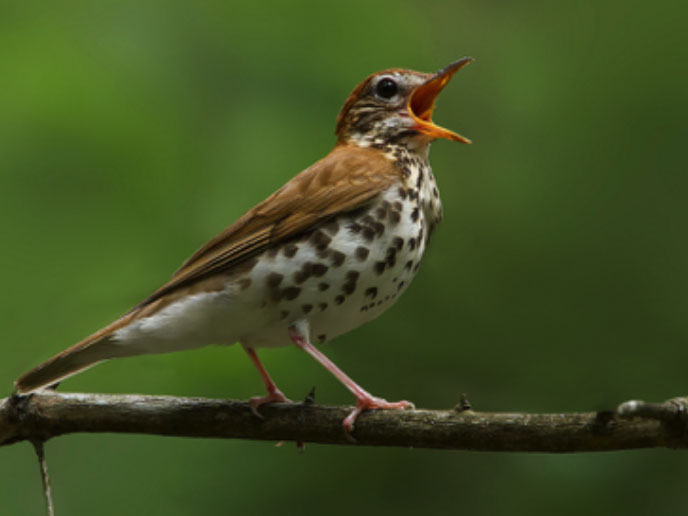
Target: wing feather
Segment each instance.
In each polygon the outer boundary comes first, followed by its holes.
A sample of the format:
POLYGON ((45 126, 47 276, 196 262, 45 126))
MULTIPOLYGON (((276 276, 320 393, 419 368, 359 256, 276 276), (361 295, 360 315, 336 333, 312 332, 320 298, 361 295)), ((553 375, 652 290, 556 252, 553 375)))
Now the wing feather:
POLYGON ((377 196, 394 182, 399 173, 392 161, 385 157, 379 150, 339 145, 327 156, 296 176, 277 191, 252 209, 197 251, 185 262, 169 281, 136 307, 140 308, 181 287, 198 280, 219 273, 231 273, 233 268, 270 247, 309 230, 337 214, 357 209, 377 196))

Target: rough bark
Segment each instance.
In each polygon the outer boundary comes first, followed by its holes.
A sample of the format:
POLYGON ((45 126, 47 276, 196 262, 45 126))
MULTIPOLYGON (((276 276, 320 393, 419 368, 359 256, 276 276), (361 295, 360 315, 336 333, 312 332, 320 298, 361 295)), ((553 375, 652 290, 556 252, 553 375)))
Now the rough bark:
POLYGON ((316 405, 312 402, 270 405, 261 407, 262 419, 252 413, 248 404, 240 401, 162 396, 83 394, 47 392, 26 396, 14 396, 0 400, 0 447, 22 441, 40 442, 63 434, 81 432, 133 433, 204 438, 233 438, 277 441, 286 440, 327 444, 411 447, 481 451, 562 452, 605 451, 655 447, 688 448, 688 398, 676 398, 663 403, 625 402, 613 411, 558 414, 500 413, 475 412, 464 402, 449 410, 368 411, 359 417, 353 434, 355 444, 343 432, 341 422, 351 408, 316 405))

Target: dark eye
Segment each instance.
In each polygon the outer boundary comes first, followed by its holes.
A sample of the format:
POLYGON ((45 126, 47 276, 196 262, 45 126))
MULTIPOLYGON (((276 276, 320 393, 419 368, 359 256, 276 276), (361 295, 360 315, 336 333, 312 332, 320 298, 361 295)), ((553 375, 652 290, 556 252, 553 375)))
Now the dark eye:
POLYGON ((380 97, 384 99, 389 99, 395 96, 398 92, 398 87, 397 83, 393 80, 389 78, 385 78, 378 82, 376 89, 376 94, 380 97))

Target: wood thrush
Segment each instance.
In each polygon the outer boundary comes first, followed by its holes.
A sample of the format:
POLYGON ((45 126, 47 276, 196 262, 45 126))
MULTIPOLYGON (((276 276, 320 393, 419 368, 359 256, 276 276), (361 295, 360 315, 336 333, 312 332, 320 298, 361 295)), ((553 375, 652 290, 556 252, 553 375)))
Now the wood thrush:
POLYGON ((377 317, 397 300, 413 279, 431 235, 443 215, 438 189, 428 161, 429 144, 438 137, 470 144, 467 139, 431 122, 435 99, 454 74, 472 59, 464 57, 432 75, 404 69, 390 69, 369 76, 353 90, 340 112, 336 126, 337 144, 327 156, 303 171, 193 254, 165 284, 113 323, 35 367, 15 382, 18 393, 27 393, 49 386, 106 359, 149 353, 162 353, 214 344, 240 343, 258 370, 267 389, 267 395, 250 399, 254 413, 262 403, 288 401, 267 373, 256 353, 255 348, 296 344, 334 374, 355 396, 358 404, 342 424, 349 433, 358 414, 365 409, 392 409, 412 407, 408 401, 391 402, 372 396, 352 380, 311 343, 322 344, 377 317))

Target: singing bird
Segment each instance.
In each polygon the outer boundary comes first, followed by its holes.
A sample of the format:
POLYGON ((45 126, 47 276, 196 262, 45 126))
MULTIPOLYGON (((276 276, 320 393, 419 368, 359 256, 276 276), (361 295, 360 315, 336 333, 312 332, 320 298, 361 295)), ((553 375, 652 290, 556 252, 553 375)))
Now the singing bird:
POLYGON ((150 353, 162 353, 210 345, 240 343, 259 372, 268 394, 249 400, 255 414, 263 403, 289 401, 275 384, 260 361, 255 349, 295 344, 319 362, 355 395, 356 406, 343 422, 344 431, 352 432, 356 417, 366 409, 402 409, 414 406, 408 401, 389 402, 368 393, 343 372, 316 347, 379 316, 397 300, 413 280, 434 228, 442 220, 442 207, 436 182, 428 160, 429 143, 441 138, 470 144, 469 139, 436 125, 431 119, 437 96, 458 70, 472 61, 467 56, 432 74, 397 68, 372 74, 360 83, 348 97, 336 121, 336 144, 328 155, 300 173, 194 253, 166 283, 113 323, 35 367, 14 382, 19 393, 28 393, 45 388, 107 359, 150 353))

